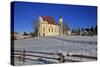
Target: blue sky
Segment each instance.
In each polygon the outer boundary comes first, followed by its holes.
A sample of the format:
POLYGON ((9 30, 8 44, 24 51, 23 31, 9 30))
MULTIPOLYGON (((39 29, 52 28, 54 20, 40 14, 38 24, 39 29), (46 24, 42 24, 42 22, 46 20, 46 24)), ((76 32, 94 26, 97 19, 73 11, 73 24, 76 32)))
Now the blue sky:
POLYGON ((71 29, 80 28, 85 28, 89 27, 94 26, 97 24, 97 7, 95 6, 87 6, 71 5, 67 5, 59 4, 61 5, 55 4, 47 4, 49 3, 45 4, 39 3, 23 2, 15 2, 14 7, 14 30, 18 32, 33 32, 34 30, 33 24, 35 24, 35 23, 38 19, 39 16, 51 16, 56 20, 54 21, 58 22, 59 16, 62 16, 64 21, 64 23, 68 24, 71 29))

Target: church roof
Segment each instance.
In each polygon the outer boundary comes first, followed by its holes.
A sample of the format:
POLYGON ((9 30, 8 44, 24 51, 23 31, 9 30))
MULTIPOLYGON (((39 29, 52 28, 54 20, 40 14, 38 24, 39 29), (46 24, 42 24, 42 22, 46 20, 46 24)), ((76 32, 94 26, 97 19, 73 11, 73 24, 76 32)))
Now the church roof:
POLYGON ((43 21, 47 21, 49 25, 50 24, 59 25, 59 24, 55 22, 54 18, 50 16, 42 16, 43 20, 43 21))

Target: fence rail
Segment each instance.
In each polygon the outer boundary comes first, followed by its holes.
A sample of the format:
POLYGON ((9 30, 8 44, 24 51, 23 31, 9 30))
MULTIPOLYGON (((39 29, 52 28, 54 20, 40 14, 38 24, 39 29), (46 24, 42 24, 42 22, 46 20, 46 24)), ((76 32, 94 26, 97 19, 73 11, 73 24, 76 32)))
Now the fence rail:
MULTIPOLYGON (((81 62, 83 61, 69 59, 68 58, 66 59, 65 57, 77 57, 81 58, 92 59, 97 60, 97 57, 92 56, 78 55, 69 55, 69 51, 68 54, 65 56, 64 57, 63 53, 52 53, 40 52, 32 51, 28 51, 24 49, 20 49, 22 50, 15 50, 11 52, 11 58, 14 59, 15 58, 19 58, 20 61, 25 62, 25 60, 35 61, 34 60, 33 58, 28 58, 31 57, 37 57, 42 58, 51 59, 59 61, 59 63, 63 63, 67 61, 70 62, 81 62), (52 57, 53 56, 57 56, 59 57, 52 57), (40 55, 35 55, 37 54, 39 54, 40 55), (50 55, 50 56, 46 56, 49 55, 50 55), (41 54, 42 54, 42 55, 41 56, 41 54), (42 56, 43 55, 45 56, 42 56), (36 53, 36 54, 35 54, 35 53, 36 53), (52 56, 51 56, 51 55, 52 55, 52 56)), ((14 64, 14 63, 15 62, 11 63, 14 64)))
MULTIPOLYGON (((34 51, 30 51, 26 50, 28 51, 24 51, 30 53, 34 53, 45 54, 54 55, 58 55, 60 54, 52 53, 42 52, 34 51)), ((20 52, 20 50, 13 50, 16 52, 20 52)))
POLYGON ((56 37, 50 37, 48 38, 53 38, 64 41, 74 43, 78 43, 91 44, 97 44, 97 42, 95 41, 87 41, 77 40, 73 40, 63 39, 56 37))
POLYGON ((93 56, 89 56, 83 55, 67 55, 65 56, 76 57, 85 58, 89 59, 93 59, 97 60, 97 57, 93 56))

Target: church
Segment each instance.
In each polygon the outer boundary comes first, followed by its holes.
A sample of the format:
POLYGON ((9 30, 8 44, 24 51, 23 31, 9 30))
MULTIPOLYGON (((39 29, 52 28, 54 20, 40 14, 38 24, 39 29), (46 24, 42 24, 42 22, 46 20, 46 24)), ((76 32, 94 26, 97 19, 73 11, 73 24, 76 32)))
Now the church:
POLYGON ((37 35, 38 36, 57 36, 55 35, 59 36, 64 35, 63 26, 63 18, 61 17, 59 17, 59 19, 58 23, 55 21, 53 17, 49 16, 40 16, 38 19, 38 23, 37 30, 38 28, 37 35))

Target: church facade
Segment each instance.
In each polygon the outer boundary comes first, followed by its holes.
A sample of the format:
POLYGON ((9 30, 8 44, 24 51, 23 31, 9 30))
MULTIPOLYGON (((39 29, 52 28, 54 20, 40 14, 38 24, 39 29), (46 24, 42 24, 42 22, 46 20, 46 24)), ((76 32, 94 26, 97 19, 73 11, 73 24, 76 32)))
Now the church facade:
POLYGON ((51 36, 58 35, 56 36, 64 35, 63 30, 63 19, 64 18, 60 17, 59 18, 58 24, 57 21, 56 23, 53 17, 49 16, 40 16, 38 19, 38 27, 37 25, 38 29, 38 33, 37 31, 38 36, 51 36))

